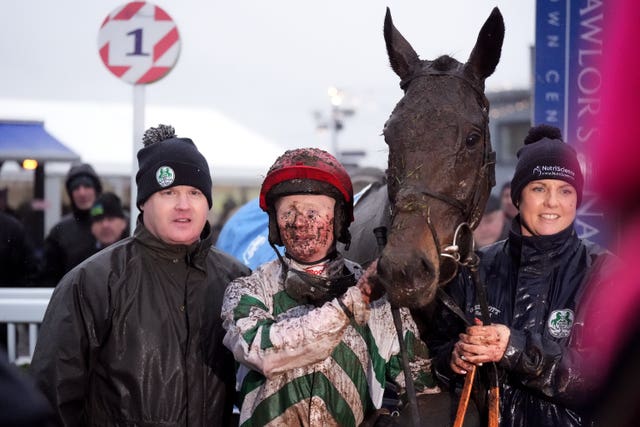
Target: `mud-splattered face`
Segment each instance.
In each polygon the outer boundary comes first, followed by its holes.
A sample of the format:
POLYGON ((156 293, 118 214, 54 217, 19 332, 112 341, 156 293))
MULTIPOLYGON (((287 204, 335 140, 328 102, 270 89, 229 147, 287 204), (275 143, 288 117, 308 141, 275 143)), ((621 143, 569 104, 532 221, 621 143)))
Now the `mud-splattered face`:
POLYGON ((328 254, 334 243, 334 210, 335 200, 329 196, 321 195, 310 195, 303 194, 286 196, 276 200, 276 210, 277 222, 282 241, 288 253, 297 260, 305 262, 314 262, 322 259, 328 254))

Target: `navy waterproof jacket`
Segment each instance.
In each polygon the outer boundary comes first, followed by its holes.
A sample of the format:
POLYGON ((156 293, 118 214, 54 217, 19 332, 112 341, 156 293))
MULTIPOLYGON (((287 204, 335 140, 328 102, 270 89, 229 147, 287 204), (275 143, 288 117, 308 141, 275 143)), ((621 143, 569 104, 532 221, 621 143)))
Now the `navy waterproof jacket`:
MULTIPOLYGON (((479 270, 480 282, 485 284, 491 322, 507 325, 512 333, 503 359, 498 364, 501 405, 501 427, 518 426, 579 426, 589 424, 581 414, 580 405, 590 388, 585 382, 582 368, 589 354, 581 346, 581 336, 586 325, 580 323, 579 308, 587 283, 603 282, 596 286, 606 286, 606 273, 615 261, 610 253, 594 244, 577 238, 573 225, 555 235, 525 237, 521 235, 519 217, 515 217, 509 238, 481 249, 479 270)), ((453 387, 465 378, 453 373, 449 367, 451 351, 465 325, 451 311, 441 306, 437 311, 434 335, 429 341, 439 378, 453 387)), ((460 272, 457 278, 447 286, 447 290, 472 324, 474 317, 482 318, 471 274, 467 270, 460 272)), ((486 364, 483 368, 486 372, 490 365, 486 364)))

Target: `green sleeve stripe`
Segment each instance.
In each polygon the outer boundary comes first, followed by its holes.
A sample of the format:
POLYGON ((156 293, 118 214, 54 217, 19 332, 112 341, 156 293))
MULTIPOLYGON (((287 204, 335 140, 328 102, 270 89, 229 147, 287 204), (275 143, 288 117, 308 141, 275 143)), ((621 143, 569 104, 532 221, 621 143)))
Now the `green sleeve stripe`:
POLYGON ((250 418, 241 427, 258 426, 263 426, 275 419, 282 414, 290 407, 304 400, 309 400, 312 393, 316 397, 322 397, 330 413, 342 427, 356 427, 355 418, 351 408, 327 378, 322 373, 313 373, 293 380, 258 404, 250 418))
POLYGON ((357 325, 352 321, 352 325, 360 335, 366 343, 371 360, 375 377, 378 382, 384 386, 387 373, 386 361, 380 356, 378 348, 372 333, 368 325, 362 326, 357 325))
POLYGON ((420 339, 411 331, 406 331, 404 337, 410 361, 417 358, 429 359, 429 352, 428 348, 424 342, 420 339))
MULTIPOLYGON (((405 334, 405 346, 407 350, 408 358, 410 362, 420 359, 429 359, 429 352, 427 347, 422 340, 418 339, 413 332, 407 331, 405 334)), ((436 383, 431 372, 424 372, 413 372, 413 377, 415 388, 419 391, 427 387, 434 387, 436 383)), ((393 355, 387 365, 387 367, 390 379, 395 380, 403 371, 401 354, 393 355)))
POLYGON ((433 376, 430 372, 420 372, 416 378, 414 378, 414 385, 417 391, 421 391, 425 388, 434 388, 437 384, 433 376))
POLYGON ((244 378, 241 385, 240 392, 239 390, 240 406, 241 406, 243 401, 247 394, 260 387, 265 383, 266 379, 263 375, 256 371, 250 370, 244 378))
MULTIPOLYGON (((388 373, 390 379, 395 380, 403 371, 402 362, 402 358, 401 354, 396 354, 391 357, 387 365, 388 373)), ((411 362, 414 358, 414 350, 415 338, 414 334, 410 331, 406 331, 404 336, 405 346, 407 353, 408 360, 411 362)))
POLYGON ((257 308, 264 311, 268 312, 268 309, 264 303, 258 299, 254 297, 246 295, 242 295, 238 303, 233 312, 234 314, 234 320, 238 321, 237 320, 248 317, 252 308, 257 308))
MULTIPOLYGON (((256 308, 263 311, 268 312, 268 309, 264 303, 257 298, 247 295, 242 295, 237 306, 233 309, 234 320, 237 321, 249 317, 250 313, 253 308, 256 308)), ((255 338, 260 327, 271 322, 272 321, 264 319, 257 322, 255 326, 247 331, 242 335, 244 340, 250 346, 255 338)))
MULTIPOLYGON (((263 319, 263 320, 258 321, 254 327, 246 331, 242 336, 246 343, 251 346, 257 334, 261 327, 265 327, 270 326, 273 322, 270 320, 263 319)), ((262 340, 261 343, 262 345, 262 340)))
POLYGON ((387 368, 388 374, 390 379, 395 380, 402 371, 402 363, 400 355, 393 355, 387 364, 387 368))
MULTIPOLYGON (((430 358, 429 350, 425 343, 421 340, 411 331, 407 331, 405 335, 405 339, 407 343, 408 353, 411 355, 410 360, 412 361, 420 359, 426 360, 430 358)), ((436 386, 436 382, 431 371, 421 371, 417 373, 414 373, 414 384, 417 390, 420 391, 427 387, 431 388, 436 386)))
MULTIPOLYGON (((365 413, 370 409, 375 409, 369 393, 369 386, 366 373, 362 368, 362 364, 358 360, 357 356, 350 347, 347 346, 344 342, 340 342, 334 350, 331 356, 334 360, 343 370, 347 374, 358 391, 360 396, 360 400, 363 404, 363 408, 365 413)), ((380 387, 384 387, 384 382, 382 382, 380 387)))
POLYGON ((356 427, 356 420, 352 410, 347 401, 344 400, 339 392, 325 375, 317 375, 315 387, 316 393, 326 398, 322 399, 326 402, 328 411, 332 414, 333 418, 337 421, 340 426, 351 427, 356 427))
POLYGON ((298 303, 285 292, 287 291, 281 291, 274 294, 273 299, 273 312, 274 318, 292 308, 299 306, 300 304, 298 303))
POLYGON ((261 340, 260 347, 262 350, 273 347, 273 344, 270 339, 270 332, 272 324, 273 323, 268 323, 263 326, 261 333, 261 340))

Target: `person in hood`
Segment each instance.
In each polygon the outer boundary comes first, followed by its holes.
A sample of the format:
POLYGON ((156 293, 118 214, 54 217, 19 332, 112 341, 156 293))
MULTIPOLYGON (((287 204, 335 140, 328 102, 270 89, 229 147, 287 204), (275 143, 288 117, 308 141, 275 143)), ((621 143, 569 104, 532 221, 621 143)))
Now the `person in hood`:
POLYGON ((40 283, 55 286, 62 277, 70 270, 95 252, 96 241, 91 231, 91 223, 90 210, 96 199, 102 192, 102 186, 99 178, 92 166, 86 163, 72 165, 66 176, 65 185, 67 193, 71 202, 72 211, 55 224, 45 239, 43 254, 43 266, 38 278, 40 283))
POLYGON ((249 269, 230 256, 212 247, 212 235, 207 216, 212 204, 212 182, 208 164, 191 139, 176 137, 173 127, 161 125, 144 132, 144 147, 138 150, 137 205, 141 212, 133 235, 109 246, 83 262, 64 277, 57 286, 45 313, 30 370, 54 409, 61 424, 67 426, 228 426, 232 417, 234 386, 234 357, 222 344, 223 331, 219 313, 225 288, 231 280, 249 273, 249 269))
POLYGON ((485 205, 485 209, 478 225, 473 232, 474 241, 477 248, 480 248, 499 240, 505 219, 500 206, 500 202, 497 197, 490 195, 485 205))
POLYGON ((560 129, 541 124, 531 129, 522 148, 518 152, 518 160, 511 184, 511 198, 519 213, 512 221, 508 239, 480 249, 479 283, 484 286, 490 323, 482 325, 482 304, 468 270, 461 271, 456 279, 448 285, 448 291, 467 317, 468 327, 447 308, 441 306, 434 327, 436 337, 428 340, 435 355, 436 372, 454 388, 473 367, 482 365, 489 375, 495 374, 490 365, 496 363, 500 397, 500 423, 501 427, 520 426, 576 426, 589 425, 589 421, 581 409, 581 404, 590 391, 584 370, 584 361, 590 358, 589 351, 582 341, 584 333, 590 326, 578 320, 588 282, 606 285, 616 259, 606 250, 577 236, 574 226, 577 210, 581 203, 584 181, 577 155, 573 148, 561 140, 560 129))
MULTIPOLYGON (((397 338, 388 301, 381 293, 381 286, 370 280, 375 264, 364 273, 360 266, 346 259, 336 251, 336 241, 349 244, 350 236, 348 228, 353 219, 353 193, 351 181, 345 169, 331 154, 316 148, 288 150, 277 159, 268 172, 261 187, 259 205, 269 216, 269 241, 278 258, 261 265, 251 276, 234 280, 225 292, 222 314, 226 331, 224 342, 239 363, 237 382, 241 401, 240 426, 358 426, 381 407, 386 379, 393 381, 401 389, 404 385, 397 338), (275 246, 285 246, 284 256, 275 246)), ((405 324, 405 337, 412 359, 411 367, 417 390, 438 393, 432 376, 426 346, 417 338, 418 332, 408 310, 402 309, 401 314, 405 324)))

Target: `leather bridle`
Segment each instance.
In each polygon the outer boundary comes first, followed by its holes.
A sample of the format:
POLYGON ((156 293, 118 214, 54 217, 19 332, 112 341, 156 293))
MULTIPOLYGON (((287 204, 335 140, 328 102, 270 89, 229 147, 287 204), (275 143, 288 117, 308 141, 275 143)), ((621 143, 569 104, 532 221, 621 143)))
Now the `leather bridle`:
MULTIPOLYGON (((492 149, 488 127, 489 119, 488 115, 489 109, 489 103, 480 85, 464 75, 463 65, 461 64, 453 70, 447 71, 434 70, 430 68, 424 69, 402 80, 399 86, 406 92, 410 83, 417 78, 426 77, 453 77, 461 80, 472 89, 484 115, 485 123, 482 136, 483 144, 483 161, 478 176, 474 183, 467 203, 445 194, 427 189, 423 189, 418 192, 428 197, 444 203, 458 210, 462 215, 463 221, 456 227, 452 243, 442 247, 435 228, 431 221, 429 209, 427 205, 427 223, 429 227, 442 263, 444 258, 449 260, 453 259, 456 263, 456 271, 459 264, 472 261, 467 261, 473 253, 473 244, 467 253, 461 254, 459 240, 461 233, 467 229, 470 233, 481 219, 482 213, 480 202, 482 198, 482 184, 487 182, 489 191, 495 184, 495 173, 496 153, 492 149)), ((439 284, 444 282, 439 279, 439 284)))

